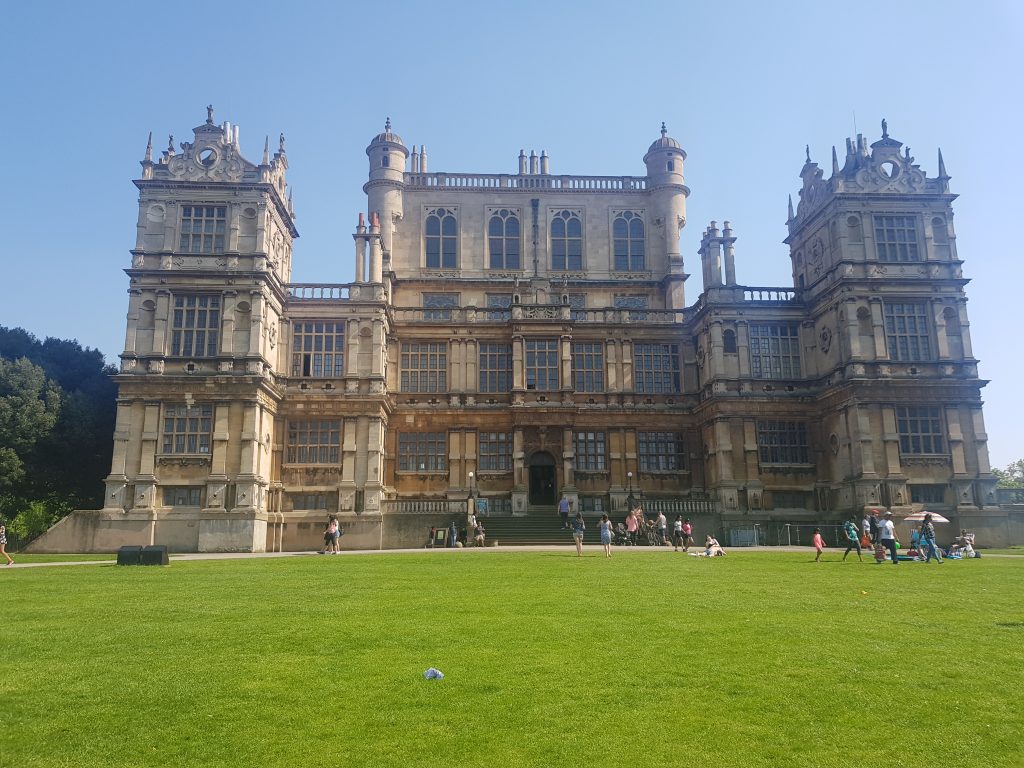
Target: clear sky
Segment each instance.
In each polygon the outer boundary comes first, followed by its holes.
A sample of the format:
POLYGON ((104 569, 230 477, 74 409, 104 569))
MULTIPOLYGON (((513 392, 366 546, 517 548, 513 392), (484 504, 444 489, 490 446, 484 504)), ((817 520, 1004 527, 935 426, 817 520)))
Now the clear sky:
POLYGON ((983 379, 991 459, 997 467, 1024 456, 1024 410, 1016 396, 1024 360, 1014 341, 1022 324, 1014 313, 1024 288, 1020 185, 1009 178, 1020 168, 1024 65, 1024 5, 1015 0, 846 2, 664 1, 389 2, 352 4, 301 2, 36 2, 5 6, 0 42, 3 165, 9 175, 0 192, 10 229, 3 242, 0 325, 23 327, 37 335, 76 339, 115 360, 123 347, 128 267, 137 214, 135 186, 149 131, 157 151, 191 137, 213 103, 216 121, 238 123, 243 154, 259 163, 265 136, 285 133, 300 237, 294 250, 294 282, 349 282, 354 276, 351 233, 365 202, 366 146, 388 115, 407 145, 426 144, 432 171, 516 172, 519 149, 548 151, 554 174, 643 175, 642 157, 663 121, 687 152, 688 222, 681 239, 688 270, 687 302, 700 294, 699 239, 708 220, 731 220, 737 237, 737 279, 748 286, 791 284, 785 237, 786 195, 797 193, 805 143, 828 176, 831 150, 857 131, 876 141, 882 117, 930 177, 937 174, 936 151, 941 146, 954 193, 958 251, 966 266, 972 339, 983 379))

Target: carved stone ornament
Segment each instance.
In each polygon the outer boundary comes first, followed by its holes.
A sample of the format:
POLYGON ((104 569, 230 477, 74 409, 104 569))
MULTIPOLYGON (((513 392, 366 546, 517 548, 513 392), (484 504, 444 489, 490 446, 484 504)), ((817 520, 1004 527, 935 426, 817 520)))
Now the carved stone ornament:
POLYGON ((271 349, 273 349, 276 347, 277 335, 277 328, 275 324, 271 324, 268 329, 268 343, 271 349))
POLYGON ((838 455, 840 447, 839 438, 835 433, 831 433, 829 437, 829 446, 831 451, 833 455, 838 455))
POLYGON ((830 349, 832 341, 832 332, 828 326, 822 328, 819 336, 821 349, 823 353, 828 353, 830 349))
POLYGON ((182 142, 183 154, 172 156, 168 162, 168 173, 173 179, 193 181, 220 181, 237 182, 242 180, 244 172, 243 161, 232 144, 220 143, 189 144, 182 142))

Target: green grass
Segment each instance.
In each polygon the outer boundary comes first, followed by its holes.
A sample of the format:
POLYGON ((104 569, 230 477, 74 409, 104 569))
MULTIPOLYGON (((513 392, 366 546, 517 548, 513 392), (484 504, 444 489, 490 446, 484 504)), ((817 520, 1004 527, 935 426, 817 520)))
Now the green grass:
POLYGON ((112 561, 116 560, 116 554, 109 553, 93 554, 27 554, 12 552, 10 554, 17 564, 34 563, 63 562, 80 562, 103 561, 112 561))
POLYGON ((0 766, 570 766, 849 766, 854 764, 1020 766, 1022 758, 1020 672, 1024 654, 1024 564, 1014 558, 894 566, 829 559, 817 565, 810 554, 736 552, 711 561, 662 550, 577 558, 567 552, 449 552, 332 557, 173 562, 170 568, 95 566, 0 571, 3 598, 0 766), (429 665, 445 671, 443 682, 421 678, 429 665))

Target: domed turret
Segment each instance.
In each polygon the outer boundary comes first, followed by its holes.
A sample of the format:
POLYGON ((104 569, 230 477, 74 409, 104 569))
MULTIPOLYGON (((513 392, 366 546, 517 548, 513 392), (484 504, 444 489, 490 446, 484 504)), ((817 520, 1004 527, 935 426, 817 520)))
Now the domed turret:
POLYGON ((366 155, 370 160, 370 180, 379 179, 401 182, 403 173, 405 173, 405 160, 409 155, 409 151, 398 134, 391 131, 391 117, 384 124, 384 132, 376 135, 366 149, 366 155))
POLYGON ((677 140, 667 135, 667 129, 663 121, 661 128, 661 136, 652 143, 643 159, 647 169, 647 174, 650 184, 654 186, 665 184, 683 184, 683 164, 687 155, 677 140))

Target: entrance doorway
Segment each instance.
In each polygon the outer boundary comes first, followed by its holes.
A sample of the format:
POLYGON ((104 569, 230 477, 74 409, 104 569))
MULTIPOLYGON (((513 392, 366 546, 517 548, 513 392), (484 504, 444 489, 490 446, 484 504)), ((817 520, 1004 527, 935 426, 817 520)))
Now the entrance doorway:
POLYGON ((530 457, 529 472, 529 504, 537 506, 553 506, 556 502, 556 472, 555 461, 552 455, 546 452, 536 452, 530 457))

